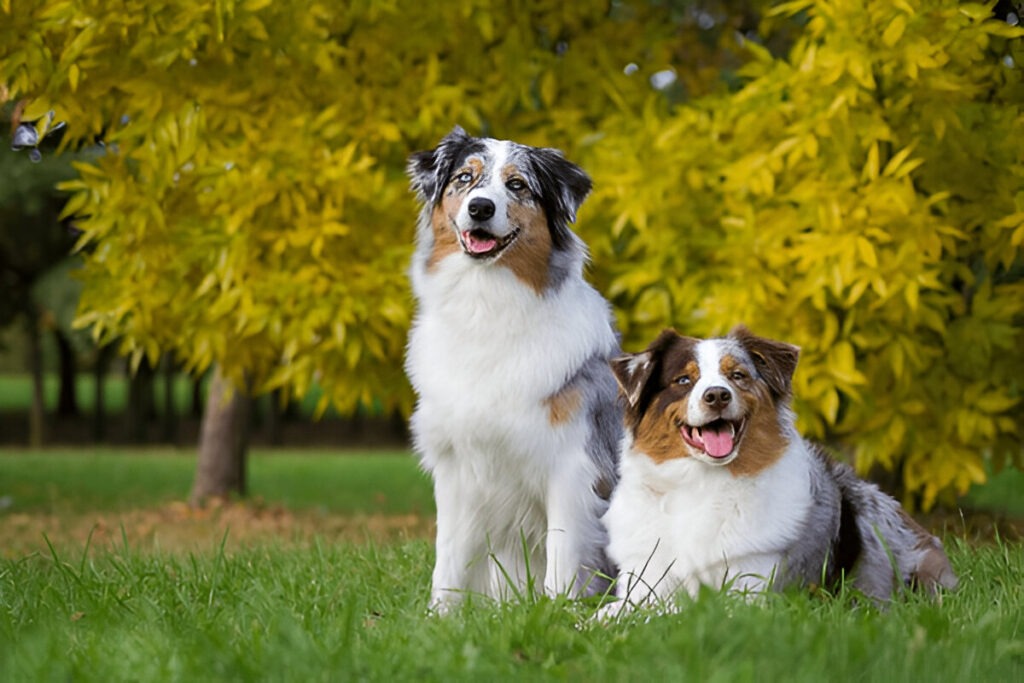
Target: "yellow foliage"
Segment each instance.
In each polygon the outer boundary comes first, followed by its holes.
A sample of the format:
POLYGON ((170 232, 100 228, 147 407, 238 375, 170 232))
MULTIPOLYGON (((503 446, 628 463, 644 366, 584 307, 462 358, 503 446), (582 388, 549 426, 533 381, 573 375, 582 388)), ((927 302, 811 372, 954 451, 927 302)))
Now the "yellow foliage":
POLYGON ((716 334, 743 320, 760 332, 799 343, 803 351, 795 385, 802 430, 850 453, 862 473, 877 465, 901 468, 907 491, 928 507, 942 494, 961 493, 984 477, 983 461, 1024 463, 1020 376, 1024 375, 1024 265, 1019 212, 1024 205, 1024 129, 1020 31, 990 18, 990 9, 934 0, 815 0, 779 5, 772 16, 806 11, 807 27, 787 59, 754 59, 744 69, 745 83, 738 93, 696 101, 655 121, 623 115, 612 125, 617 139, 593 150, 589 167, 598 170, 594 211, 616 217, 617 240, 598 241, 594 260, 605 268, 629 345, 640 345, 667 321, 637 313, 654 290, 670 303, 667 320, 689 333, 716 334), (638 157, 648 173, 629 175, 638 157))
POLYGON ((216 361, 239 386, 244 374, 262 391, 281 387, 302 395, 316 378, 342 411, 373 401, 409 410, 412 398, 400 366, 411 309, 406 276, 416 210, 402 170, 407 153, 431 145, 457 122, 478 133, 562 148, 594 176, 596 193, 583 207, 579 228, 593 252, 592 278, 613 300, 628 349, 644 345, 666 324, 699 335, 722 333, 738 322, 803 347, 795 388, 802 428, 848 452, 863 472, 876 464, 902 468, 903 480, 925 505, 984 478, 984 458, 1021 464, 1024 303, 1024 136, 1021 31, 989 18, 991 7, 943 0, 802 0, 779 4, 768 14, 760 34, 768 41, 802 27, 786 59, 751 41, 736 41, 763 3, 554 2, 547 0, 451 3, 135 0, 113 7, 101 0, 40 0, 0 4, 0 92, 69 122, 65 143, 77 145, 102 136, 106 152, 65 185, 86 256, 81 321, 103 339, 119 339, 134 362, 170 349, 197 372, 216 361), (678 80, 663 92, 652 88, 650 76, 671 68, 678 80))

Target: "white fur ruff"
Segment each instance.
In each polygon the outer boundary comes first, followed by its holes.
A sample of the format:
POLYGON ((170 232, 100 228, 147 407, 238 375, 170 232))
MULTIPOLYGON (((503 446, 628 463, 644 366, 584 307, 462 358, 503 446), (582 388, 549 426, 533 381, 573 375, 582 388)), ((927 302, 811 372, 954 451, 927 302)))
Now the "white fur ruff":
POLYGON ((609 556, 619 565, 620 575, 615 591, 618 597, 634 605, 648 602, 671 603, 676 592, 682 589, 695 598, 701 586, 753 592, 762 591, 772 583, 786 551, 798 539, 813 505, 810 489, 812 457, 802 441, 796 440, 775 464, 756 477, 736 478, 726 468, 714 468, 694 458, 683 458, 659 464, 633 449, 631 435, 624 436, 620 481, 604 519, 610 535, 609 556))
POLYGON ((444 260, 435 272, 417 277, 421 308, 409 340, 407 370, 420 399, 413 421, 413 431, 423 467, 433 475, 438 510, 437 563, 433 578, 432 605, 440 610, 468 591, 503 599, 525 590, 545 590, 550 593, 581 590, 577 576, 604 537, 598 520, 602 503, 589 486, 599 475, 584 450, 587 434, 585 405, 567 424, 552 426, 545 404, 593 354, 612 355, 618 344, 608 323, 608 305, 577 273, 556 291, 540 297, 499 264, 483 265, 458 257, 444 260))

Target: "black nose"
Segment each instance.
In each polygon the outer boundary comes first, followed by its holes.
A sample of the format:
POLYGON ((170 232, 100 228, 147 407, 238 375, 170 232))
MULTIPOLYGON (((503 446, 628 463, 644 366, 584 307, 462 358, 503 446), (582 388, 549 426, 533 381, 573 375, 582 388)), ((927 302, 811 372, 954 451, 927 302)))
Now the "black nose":
POLYGON ((702 399, 709 407, 718 408, 724 408, 732 400, 731 392, 725 387, 714 386, 707 389, 703 394, 702 399))
POLYGON ((491 218, 495 212, 495 204, 489 199, 482 197, 477 197, 470 200, 468 207, 468 212, 470 217, 476 221, 485 221, 491 218))

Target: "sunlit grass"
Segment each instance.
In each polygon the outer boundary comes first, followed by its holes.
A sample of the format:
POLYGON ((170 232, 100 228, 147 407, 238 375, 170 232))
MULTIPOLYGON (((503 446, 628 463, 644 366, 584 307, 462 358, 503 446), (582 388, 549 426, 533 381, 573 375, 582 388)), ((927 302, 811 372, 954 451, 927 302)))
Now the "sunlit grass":
POLYGON ((432 551, 427 540, 387 544, 317 544, 304 548, 269 545, 231 553, 220 550, 184 555, 140 553, 127 546, 97 555, 44 553, 0 564, 0 678, 5 681, 410 680, 466 680, 923 681, 1012 681, 1024 676, 1024 551, 1000 544, 973 550, 953 542, 952 560, 962 578, 961 589, 937 602, 912 594, 883 611, 846 597, 821 597, 798 591, 751 604, 710 592, 678 614, 666 616, 637 615, 618 624, 600 625, 589 620, 597 601, 531 600, 498 607, 480 598, 445 619, 425 614, 432 551))

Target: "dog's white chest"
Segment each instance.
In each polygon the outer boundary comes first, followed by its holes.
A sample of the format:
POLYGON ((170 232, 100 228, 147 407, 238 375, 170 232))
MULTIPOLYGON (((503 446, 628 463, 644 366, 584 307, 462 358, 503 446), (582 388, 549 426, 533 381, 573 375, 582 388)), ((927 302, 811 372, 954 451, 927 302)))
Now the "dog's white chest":
POLYGON ((807 465, 800 453, 791 453, 755 478, 736 478, 724 469, 714 469, 690 459, 656 465, 640 453, 632 452, 624 458, 622 477, 604 521, 611 535, 610 555, 627 574, 643 575, 645 581, 662 577, 666 596, 679 585, 694 593, 701 583, 715 586, 746 571, 769 572, 801 530, 811 503, 807 465))
POLYGON ((406 367, 423 406, 447 411, 449 421, 459 421, 465 428, 479 422, 489 430, 512 417, 515 422, 534 409, 541 415, 541 402, 559 389, 594 352, 610 352, 615 343, 605 302, 584 282, 566 282, 561 290, 541 297, 517 280, 506 268, 471 265, 467 268, 454 259, 422 282, 421 308, 410 337, 406 367))

